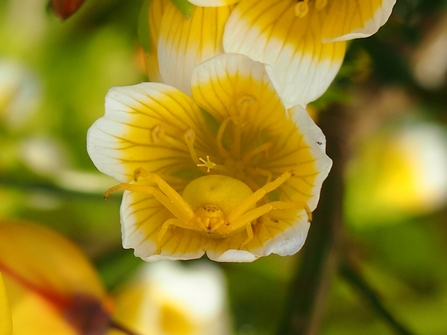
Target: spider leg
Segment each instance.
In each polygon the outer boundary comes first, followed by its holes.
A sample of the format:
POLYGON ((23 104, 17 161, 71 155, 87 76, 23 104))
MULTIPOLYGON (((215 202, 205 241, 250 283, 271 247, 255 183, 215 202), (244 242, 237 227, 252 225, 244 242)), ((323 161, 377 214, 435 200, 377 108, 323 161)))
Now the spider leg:
POLYGON ((255 204, 264 197, 264 195, 276 189, 284 183, 291 177, 294 175, 294 172, 290 170, 285 172, 279 177, 273 181, 268 183, 248 197, 237 206, 230 212, 228 216, 228 220, 230 223, 240 217, 255 204))
POLYGON ((250 221, 250 223, 246 225, 247 238, 244 241, 240 246, 239 249, 241 249, 252 240, 254 235, 252 226, 250 221))
POLYGON ((163 202, 163 205, 167 208, 177 217, 181 219, 189 220, 193 218, 195 214, 187 202, 183 199, 181 195, 176 191, 165 181, 157 175, 148 172, 142 168, 137 168, 134 173, 135 180, 138 180, 140 178, 156 184, 160 189, 168 200, 169 206, 163 202), (171 211, 171 207, 175 207, 177 213, 181 213, 181 216, 176 215, 175 213, 171 211))
POLYGON ((253 236, 252 223, 253 221, 275 209, 297 209, 304 208, 308 216, 309 223, 311 220, 311 214, 310 210, 306 204, 301 202, 292 202, 274 201, 261 206, 251 210, 242 215, 230 224, 229 229, 231 226, 231 231, 237 230, 246 225, 247 239, 241 244, 240 248, 242 248, 252 240, 253 236))
POLYGON ((164 194, 155 188, 151 186, 145 185, 140 185, 123 183, 115 186, 108 190, 103 198, 108 198, 110 194, 118 190, 128 190, 128 191, 141 193, 151 195, 157 200, 165 207, 175 216, 180 219, 190 219, 185 214, 185 213, 181 211, 179 207, 174 203, 164 194))

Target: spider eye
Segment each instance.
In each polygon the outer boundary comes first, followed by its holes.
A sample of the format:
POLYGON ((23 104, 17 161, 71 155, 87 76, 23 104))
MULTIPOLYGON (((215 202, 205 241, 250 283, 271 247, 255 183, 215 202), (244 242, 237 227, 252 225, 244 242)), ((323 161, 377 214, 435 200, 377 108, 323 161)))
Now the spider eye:
POLYGON ((239 180, 223 175, 208 175, 193 180, 185 188, 182 195, 194 211, 196 211, 199 207, 212 204, 222 209, 223 212, 227 214, 234 208, 253 193, 253 192, 246 184, 239 180))

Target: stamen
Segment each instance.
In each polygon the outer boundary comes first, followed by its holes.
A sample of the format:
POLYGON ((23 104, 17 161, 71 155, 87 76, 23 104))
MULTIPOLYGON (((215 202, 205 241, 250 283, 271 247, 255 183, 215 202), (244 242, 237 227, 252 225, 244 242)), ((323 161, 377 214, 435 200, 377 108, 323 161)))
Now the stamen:
POLYGON ((241 140, 242 128, 244 125, 245 117, 250 107, 257 99, 251 95, 247 94, 240 97, 236 102, 237 114, 238 116, 232 120, 235 125, 234 140, 233 147, 233 151, 234 157, 241 157, 241 140))
POLYGON ((152 128, 150 133, 150 137, 153 143, 157 143, 160 139, 159 138, 159 134, 161 127, 160 125, 157 125, 152 128))
POLYGON ((162 140, 167 143, 174 147, 183 151, 189 151, 192 161, 197 164, 199 161, 198 156, 194 147, 195 139, 195 133, 193 129, 190 129, 185 132, 183 136, 183 141, 181 141, 176 138, 170 136, 165 133, 161 125, 156 125, 151 131, 150 135, 153 142, 156 143, 162 140))
POLYGON ((247 167, 247 170, 248 174, 253 175, 258 175, 266 177, 265 185, 271 182, 273 176, 271 172, 267 170, 262 169, 258 167, 256 168, 247 167))
POLYGON ((300 0, 295 6, 295 16, 299 17, 297 18, 302 18, 306 16, 308 14, 309 10, 309 3, 308 5, 309 0, 300 0))
POLYGON ((225 120, 224 120, 220 126, 218 132, 216 139, 217 143, 218 150, 221 157, 226 158, 230 157, 229 156, 229 154, 222 144, 222 138, 227 125, 230 120, 229 118, 225 120))
POLYGON ((325 8, 327 4, 327 0, 316 0, 315 5, 315 9, 316 7, 317 11, 319 11, 325 8))
POLYGON ((200 162, 199 161, 199 159, 197 155, 196 151, 194 147, 195 139, 195 133, 193 129, 189 129, 184 135, 183 137, 186 144, 188 148, 192 159, 194 163, 200 162))
POLYGON ((264 143, 258 147, 250 151, 246 154, 245 155, 242 161, 244 162, 242 163, 248 164, 251 159, 252 158, 257 154, 262 152, 265 151, 267 155, 267 150, 274 146, 274 143, 270 141, 264 143))
POLYGON ((175 138, 170 136, 165 133, 162 126, 160 125, 156 125, 151 131, 151 138, 154 143, 156 143, 161 140, 165 141, 166 142, 174 147, 182 150, 186 150, 188 149, 186 145, 181 141, 180 141, 175 138))
POLYGON ((239 123, 235 124, 236 127, 234 135, 233 151, 234 157, 236 157, 240 158, 241 152, 241 138, 242 128, 241 123, 239 123))
POLYGON ((253 96, 249 94, 245 94, 238 99, 237 104, 238 109, 245 114, 245 112, 249 106, 255 102, 256 102, 257 99, 253 96))

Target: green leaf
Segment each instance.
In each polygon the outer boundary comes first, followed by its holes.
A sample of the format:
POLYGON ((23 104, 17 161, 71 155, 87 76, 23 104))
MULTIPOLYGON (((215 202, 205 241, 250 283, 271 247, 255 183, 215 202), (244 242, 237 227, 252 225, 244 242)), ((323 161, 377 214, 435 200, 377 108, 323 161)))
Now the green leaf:
POLYGON ((150 1, 152 0, 144 0, 143 4, 141 8, 138 20, 138 36, 141 44, 146 54, 150 54, 150 43, 149 24, 148 20, 149 14, 148 16, 150 1))
POLYGON ((185 17, 185 18, 189 19, 191 16, 192 12, 195 6, 188 1, 186 0, 171 0, 174 4, 180 11, 185 17))

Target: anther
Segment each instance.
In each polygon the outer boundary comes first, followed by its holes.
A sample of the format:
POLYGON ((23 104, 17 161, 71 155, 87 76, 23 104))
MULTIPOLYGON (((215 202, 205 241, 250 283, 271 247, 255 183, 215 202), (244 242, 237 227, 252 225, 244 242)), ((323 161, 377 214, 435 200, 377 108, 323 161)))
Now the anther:
POLYGON ((245 94, 238 99, 236 103, 239 109, 245 108, 254 103, 257 99, 253 96, 249 94, 245 94))
POLYGON ((316 10, 319 11, 325 8, 327 4, 327 0, 316 0, 315 5, 316 10))
POLYGON ((187 146, 190 153, 191 158, 195 164, 198 160, 199 160, 196 153, 194 146, 195 140, 195 133, 193 129, 190 129, 186 131, 183 137, 184 140, 187 146))
POLYGON ((295 6, 295 16, 302 18, 306 16, 308 14, 309 10, 309 3, 308 5, 309 0, 300 0, 295 6))
POLYGON ((153 143, 157 143, 159 140, 159 134, 161 130, 161 126, 159 125, 157 125, 153 127, 150 132, 150 136, 153 143))

